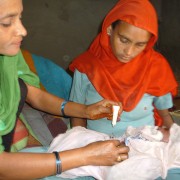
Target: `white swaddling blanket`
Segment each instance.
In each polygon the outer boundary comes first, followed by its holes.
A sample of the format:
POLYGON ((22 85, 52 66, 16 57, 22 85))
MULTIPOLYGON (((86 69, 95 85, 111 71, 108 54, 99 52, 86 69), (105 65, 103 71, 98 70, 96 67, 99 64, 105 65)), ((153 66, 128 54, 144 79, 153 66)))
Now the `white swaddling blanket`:
MULTIPOLYGON (((108 166, 85 166, 69 170, 62 173, 59 177, 68 178, 75 178, 81 176, 92 176, 99 180, 115 180, 119 179, 134 180, 145 180, 154 179, 160 176, 163 178, 166 178, 168 169, 173 168, 180 168, 180 128, 177 124, 173 124, 170 130, 170 137, 168 143, 160 142, 162 138, 161 133, 154 127, 147 126, 139 128, 135 128, 129 127, 126 132, 122 137, 116 138, 121 141, 125 141, 127 145, 130 149, 129 154, 129 159, 110 167, 108 166)), ((53 141, 50 146, 48 152, 58 151, 62 151, 76 148, 84 146, 92 142, 111 139, 108 135, 94 131, 86 129, 82 127, 76 127, 63 134, 58 135, 53 141)))

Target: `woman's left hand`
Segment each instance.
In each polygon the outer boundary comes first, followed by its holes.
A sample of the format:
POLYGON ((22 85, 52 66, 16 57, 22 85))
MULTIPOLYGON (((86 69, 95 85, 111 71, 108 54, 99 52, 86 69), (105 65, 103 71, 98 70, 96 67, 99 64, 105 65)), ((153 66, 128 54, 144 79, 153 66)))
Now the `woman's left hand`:
POLYGON ((94 104, 88 105, 86 109, 86 114, 89 119, 98 119, 106 117, 109 119, 112 119, 113 111, 112 106, 115 105, 120 106, 120 109, 118 113, 118 115, 119 117, 122 111, 122 104, 120 102, 116 102, 108 100, 103 100, 94 104))
POLYGON ((85 156, 83 159, 86 160, 86 164, 84 165, 94 165, 98 166, 100 165, 105 166, 109 166, 117 164, 127 159, 128 159, 128 157, 129 147, 127 146, 123 143, 118 140, 114 140, 99 141, 91 143, 84 147, 83 148, 82 158, 84 152, 85 156))

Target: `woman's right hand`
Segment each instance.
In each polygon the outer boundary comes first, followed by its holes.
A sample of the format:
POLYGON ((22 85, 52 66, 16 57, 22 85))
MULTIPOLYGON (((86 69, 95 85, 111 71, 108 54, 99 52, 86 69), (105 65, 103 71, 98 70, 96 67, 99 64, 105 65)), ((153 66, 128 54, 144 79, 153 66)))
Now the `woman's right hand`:
POLYGON ((126 145, 118 140, 108 140, 106 141, 100 141, 91 143, 84 147, 84 151, 86 158, 86 164, 89 165, 94 165, 109 166, 114 165, 128 158, 129 147, 125 146, 126 145))
POLYGON ((107 117, 110 120, 112 120, 113 113, 113 109, 112 107, 113 105, 120 106, 120 109, 118 113, 119 117, 122 111, 122 106, 121 102, 116 102, 104 99, 105 100, 102 100, 96 103, 92 104, 86 106, 85 115, 86 113, 86 118, 93 120, 96 120, 107 117))

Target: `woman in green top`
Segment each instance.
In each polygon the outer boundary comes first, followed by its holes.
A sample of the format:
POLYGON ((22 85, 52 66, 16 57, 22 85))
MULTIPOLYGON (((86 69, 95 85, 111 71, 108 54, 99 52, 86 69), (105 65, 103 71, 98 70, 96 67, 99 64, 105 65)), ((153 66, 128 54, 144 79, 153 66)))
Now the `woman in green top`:
POLYGON ((84 147, 58 153, 11 153, 7 152, 9 148, 6 148, 10 143, 13 136, 13 132, 16 122, 17 117, 21 111, 22 106, 25 100, 35 108, 42 110, 55 115, 63 115, 61 109, 63 109, 66 115, 75 117, 96 119, 97 116, 105 114, 107 115, 111 113, 111 109, 106 106, 110 105, 119 104, 115 102, 106 100, 88 106, 71 102, 65 103, 62 108, 63 100, 39 89, 39 79, 31 72, 26 64, 20 51, 20 46, 23 38, 27 33, 21 22, 21 14, 23 9, 22 0, 0 0, 0 179, 34 179, 52 175, 59 174, 61 170, 63 171, 80 166, 89 165, 112 165, 118 163, 118 162, 127 158, 128 149, 124 144, 120 144, 120 142, 115 140, 92 143, 84 147))

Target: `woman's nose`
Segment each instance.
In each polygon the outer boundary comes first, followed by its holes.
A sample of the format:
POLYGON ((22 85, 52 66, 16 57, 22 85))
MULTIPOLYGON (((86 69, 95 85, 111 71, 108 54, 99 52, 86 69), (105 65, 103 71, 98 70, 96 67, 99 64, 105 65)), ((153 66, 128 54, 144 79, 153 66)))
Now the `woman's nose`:
POLYGON ((126 47, 124 51, 127 56, 128 54, 128 56, 132 54, 134 50, 134 49, 133 45, 128 45, 130 46, 126 47))
POLYGON ((27 32, 21 21, 17 24, 17 36, 21 36, 25 37, 27 34, 27 32))

